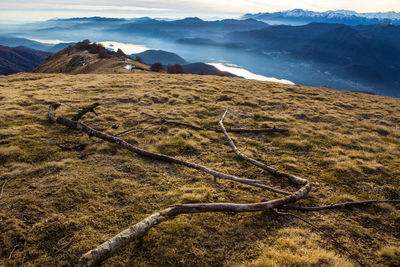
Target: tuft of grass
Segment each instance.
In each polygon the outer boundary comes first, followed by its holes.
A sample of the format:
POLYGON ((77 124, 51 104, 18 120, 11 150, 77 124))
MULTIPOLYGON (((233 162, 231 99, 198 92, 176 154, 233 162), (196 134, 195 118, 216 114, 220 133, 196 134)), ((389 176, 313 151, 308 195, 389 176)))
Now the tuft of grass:
POLYGON ((314 234, 308 233, 308 231, 300 228, 287 228, 289 229, 280 230, 277 234, 278 238, 269 246, 264 245, 260 256, 255 260, 241 266, 250 267, 273 266, 334 266, 338 267, 345 266, 354 266, 351 262, 336 253, 320 247, 317 245, 320 239, 314 234))
POLYGON ((15 145, 5 147, 5 146, 0 147, 0 163, 5 163, 11 161, 11 162, 14 161, 21 159, 24 157, 24 153, 19 147, 15 145))
POLYGON ((400 266, 400 247, 390 246, 385 246, 379 250, 377 254, 383 259, 385 265, 386 264, 388 266, 400 266))
POLYGON ((157 146, 158 151, 163 154, 172 155, 187 155, 196 154, 200 152, 200 150, 198 146, 193 141, 185 140, 179 137, 170 137, 165 140, 162 140, 157 146))

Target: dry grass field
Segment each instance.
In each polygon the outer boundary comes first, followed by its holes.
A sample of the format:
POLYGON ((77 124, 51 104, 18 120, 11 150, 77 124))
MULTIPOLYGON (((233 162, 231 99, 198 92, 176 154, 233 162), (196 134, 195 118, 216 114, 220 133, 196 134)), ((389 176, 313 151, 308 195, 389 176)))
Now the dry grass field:
MULTIPOLYGON (((276 198, 273 193, 222 180, 214 182, 212 177, 194 170, 141 157, 104 142, 88 145, 83 152, 61 150, 56 144, 68 146, 98 141, 84 134, 50 122, 47 118, 49 103, 56 102, 82 107, 100 101, 99 116, 89 113, 80 121, 91 127, 107 128, 106 133, 115 133, 134 127, 138 130, 123 138, 140 148, 177 157, 244 178, 267 179, 271 186, 290 191, 297 190, 288 181, 277 178, 239 159, 228 145, 222 133, 199 131, 168 125, 153 124, 149 121, 138 123, 145 118, 144 112, 207 127, 215 127, 227 106, 232 110, 225 122, 226 127, 260 128, 277 126, 288 129, 291 134, 230 134, 243 153, 289 173, 306 178, 313 183, 312 198, 300 201, 304 205, 313 206, 348 201, 400 198, 400 99, 350 92, 341 92, 328 89, 285 85, 214 76, 174 75, 142 72, 133 74, 19 74, 0 77, 0 188, 4 188, 0 200, 0 266, 73 266, 81 255, 126 228, 156 211, 177 203, 220 202, 258 202, 264 198, 276 198), (111 125, 120 125, 118 129, 111 129, 111 125)), ((214 213, 181 215, 150 230, 141 242, 134 242, 104 263, 107 266, 357 266, 356 262, 324 236, 294 217, 278 215, 272 211, 240 214, 214 213)), ((371 266, 400 266, 400 212, 398 204, 380 204, 368 206, 300 214, 334 237, 364 263, 371 266)), ((56 111, 57 115, 71 118, 77 111, 64 104, 56 111)))

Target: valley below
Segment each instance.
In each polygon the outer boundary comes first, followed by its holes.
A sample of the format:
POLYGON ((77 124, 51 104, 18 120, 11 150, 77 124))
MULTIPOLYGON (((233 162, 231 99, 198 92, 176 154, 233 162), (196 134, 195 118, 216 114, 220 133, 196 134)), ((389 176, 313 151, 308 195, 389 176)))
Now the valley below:
MULTIPOLYGON (((128 54, 138 53, 148 49, 162 50, 174 53, 190 63, 205 62, 219 63, 225 66, 232 64, 258 75, 291 81, 296 84, 308 86, 325 86, 338 90, 360 91, 399 97, 400 87, 400 65, 398 36, 400 36, 400 26, 388 23, 373 25, 349 25, 321 23, 311 23, 299 26, 281 25, 272 25, 252 19, 240 20, 229 19, 214 21, 206 21, 196 18, 187 18, 179 20, 159 20, 147 18, 127 19, 111 19, 95 17, 89 18, 58 19, 37 23, 10 27, 7 34, 34 40, 63 40, 67 43, 88 39, 94 42, 109 42, 104 45, 119 45, 128 54)), ((26 44, 33 48, 44 44, 26 44)))

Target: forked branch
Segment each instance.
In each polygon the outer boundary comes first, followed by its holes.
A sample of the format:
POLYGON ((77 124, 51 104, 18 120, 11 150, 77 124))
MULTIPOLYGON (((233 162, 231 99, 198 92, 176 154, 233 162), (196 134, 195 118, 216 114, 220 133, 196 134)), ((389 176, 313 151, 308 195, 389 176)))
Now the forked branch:
POLYGON ((96 116, 98 115, 94 109, 100 105, 100 103, 94 103, 90 105, 85 107, 80 110, 79 111, 72 119, 74 121, 79 121, 79 119, 87 113, 90 112, 94 113, 96 116))
POLYGON ((186 214, 212 212, 253 212, 269 210, 286 204, 294 202, 305 197, 311 188, 311 184, 307 184, 292 195, 266 202, 246 204, 228 203, 216 203, 194 204, 178 205, 170 207, 159 212, 155 213, 113 237, 97 247, 86 253, 79 260, 78 266, 96 266, 111 256, 129 243, 142 237, 146 234, 148 230, 162 222, 181 214, 186 214))
POLYGON ((285 173, 271 167, 270 167, 263 163, 249 157, 239 151, 230 137, 227 131, 224 126, 223 122, 229 111, 227 108, 221 119, 219 122, 219 124, 224 134, 235 153, 237 155, 241 158, 269 172, 274 175, 287 178, 296 184, 303 185, 308 182, 304 179, 290 174, 285 173))
POLYGON ((54 122, 61 124, 70 128, 78 130, 87 134, 118 145, 132 152, 140 155, 146 157, 158 160, 172 163, 184 166, 202 171, 211 175, 218 178, 232 181, 244 184, 255 187, 261 188, 272 192, 279 193, 285 195, 291 195, 291 193, 281 190, 272 188, 265 185, 268 181, 241 178, 213 170, 201 165, 182 160, 177 158, 161 154, 150 152, 136 147, 119 138, 98 131, 83 124, 61 117, 54 117, 53 111, 59 107, 59 104, 51 104, 49 108, 48 117, 54 122))
MULTIPOLYGON (((251 158, 240 152, 227 132, 250 132, 248 129, 225 129, 223 122, 228 113, 228 108, 224 113, 219 123, 221 130, 207 128, 203 128, 189 124, 167 120, 161 117, 149 116, 156 118, 161 118, 162 124, 174 124, 180 126, 188 127, 199 130, 211 130, 224 133, 230 145, 238 156, 254 165, 267 171, 276 176, 288 178, 292 182, 302 187, 294 193, 287 192, 266 186, 266 181, 240 178, 213 170, 201 165, 189 162, 176 158, 143 150, 132 145, 114 135, 114 136, 103 133, 78 122, 61 117, 57 117, 53 115, 54 110, 58 108, 59 104, 52 104, 49 108, 48 116, 52 121, 88 134, 102 140, 116 144, 136 154, 153 159, 172 163, 195 169, 209 174, 217 178, 224 179, 264 189, 285 195, 277 199, 254 203, 205 203, 178 205, 172 206, 151 215, 108 240, 102 244, 83 255, 79 261, 78 266, 93 266, 99 264, 111 256, 130 242, 138 239, 144 236, 148 230, 164 221, 171 219, 181 214, 186 214, 210 212, 253 212, 264 211, 272 209, 291 209, 305 211, 314 211, 326 209, 333 209, 352 206, 386 202, 393 203, 398 203, 400 200, 381 200, 358 202, 349 202, 320 207, 305 207, 287 206, 287 204, 292 204, 301 199, 305 198, 311 190, 311 185, 306 179, 282 172, 267 165, 261 162, 251 158)), ((251 132, 262 132, 263 129, 256 129, 251 132)), ((130 130, 122 132, 122 135, 130 131, 130 130)))

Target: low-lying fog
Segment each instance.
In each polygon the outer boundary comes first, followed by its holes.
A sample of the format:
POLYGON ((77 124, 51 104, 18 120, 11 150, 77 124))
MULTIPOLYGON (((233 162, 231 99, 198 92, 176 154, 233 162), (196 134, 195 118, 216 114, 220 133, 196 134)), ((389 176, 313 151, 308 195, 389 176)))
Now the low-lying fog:
POLYGON ((273 77, 273 79, 291 81, 286 84, 292 83, 309 86, 327 86, 336 89, 346 90, 373 91, 372 89, 356 82, 338 78, 330 73, 325 71, 320 71, 317 66, 309 62, 300 62, 291 58, 283 53, 266 54, 259 51, 249 51, 242 49, 236 49, 218 46, 193 45, 177 43, 173 40, 142 37, 136 36, 133 34, 122 34, 111 32, 74 30, 72 31, 63 29, 61 32, 59 29, 52 31, 34 31, 27 33, 19 33, 18 36, 31 39, 52 41, 57 40, 65 40, 65 36, 68 36, 69 40, 81 40, 88 39, 94 42, 102 42, 107 48, 120 47, 125 53, 129 54, 141 52, 147 49, 153 49, 169 51, 177 54, 189 62, 206 62, 219 63, 216 67, 229 71, 240 71, 236 69, 227 70, 228 64, 233 64, 241 67, 239 76, 246 76, 259 75, 265 77, 273 77))

